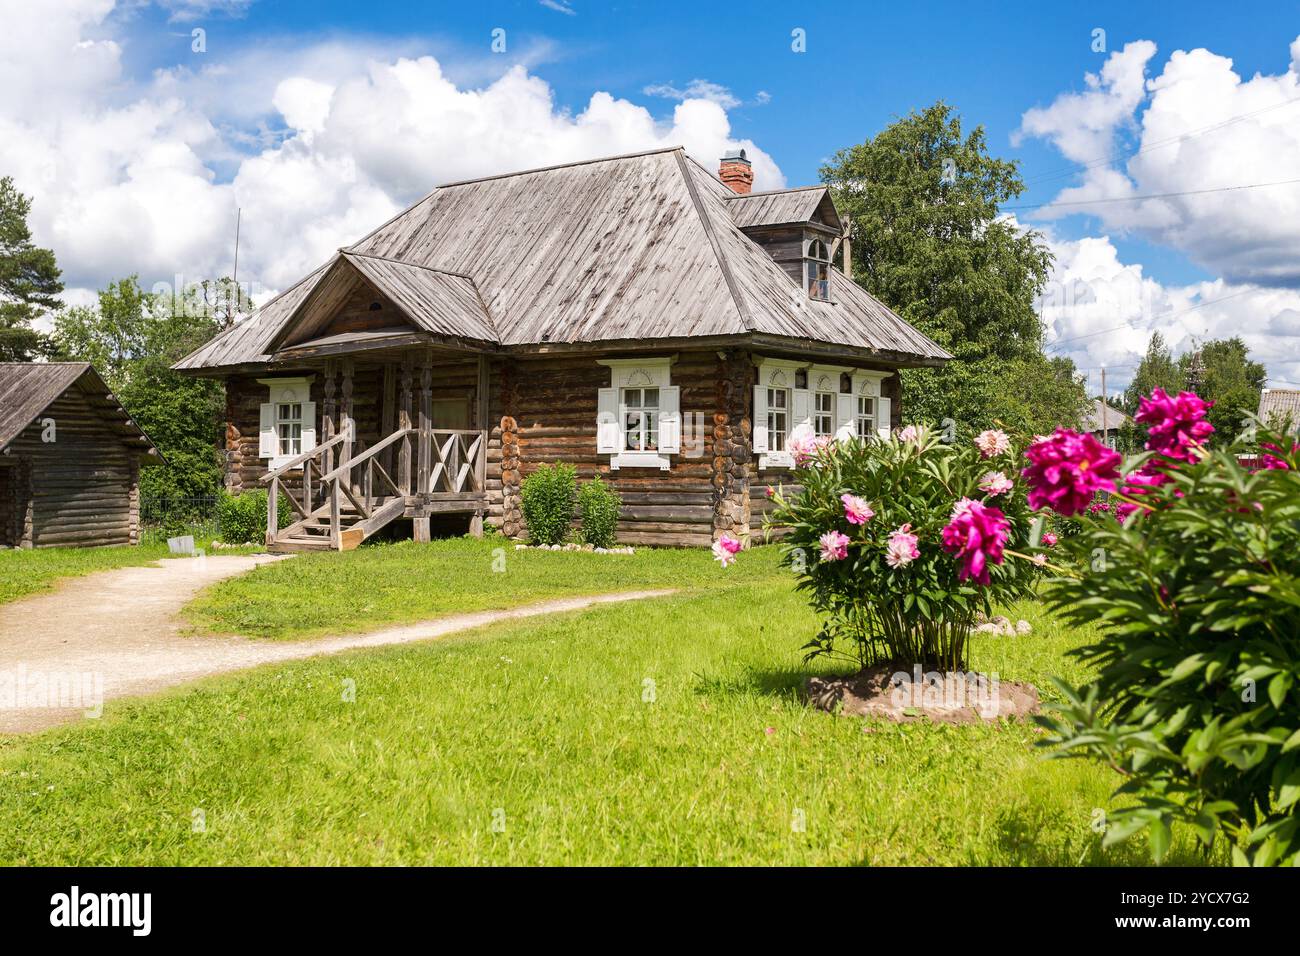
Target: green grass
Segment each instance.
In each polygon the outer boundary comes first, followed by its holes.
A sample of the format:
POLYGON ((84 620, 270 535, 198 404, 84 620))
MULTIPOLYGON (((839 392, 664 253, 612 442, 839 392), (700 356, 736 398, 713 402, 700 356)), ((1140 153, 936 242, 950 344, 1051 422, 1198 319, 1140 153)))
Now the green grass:
MULTIPOLYGON (((433 642, 318 659, 207 681, 163 697, 108 705, 106 718, 28 738, 0 740, 0 864, 1129 864, 1147 861, 1141 844, 1104 851, 1090 825, 1116 782, 1112 772, 1092 764, 1044 760, 1033 748, 1037 733, 1024 722, 962 727, 874 724, 811 710, 797 692, 807 672, 798 651, 817 624, 766 548, 726 571, 704 567, 708 555, 645 553, 610 573, 625 587, 643 562, 650 577, 680 561, 696 584, 677 596, 528 621, 433 642), (205 832, 193 832, 195 811, 204 814, 205 832)), ((1015 610, 1036 625, 1028 637, 981 637, 976 666, 1045 686, 1048 674, 1082 675, 1061 653, 1080 641, 1030 605, 1015 610)), ((1177 833, 1172 861, 1199 862, 1187 833, 1177 833)), ((570 554, 535 555, 572 571, 570 554)), ((364 551, 339 560, 368 566, 364 551)), ((540 565, 527 571, 543 583, 549 573, 540 565)))
MULTIPOLYGON (((514 543, 500 539, 457 538, 420 545, 411 541, 365 547, 351 553, 311 552, 214 584, 187 607, 185 617, 197 630, 281 639, 356 632, 463 612, 505 608, 544 599, 640 589, 698 588, 717 581, 717 565, 705 549, 639 549, 635 556, 515 549, 514 543)), ((729 579, 753 577, 753 562, 728 570, 729 579)))
MULTIPOLYGON (((129 566, 145 565, 169 556, 166 540, 145 542, 137 546, 118 546, 95 548, 49 548, 0 550, 0 604, 51 588, 61 579, 129 566)), ((196 536, 196 547, 210 549, 211 540, 196 536)), ((222 551, 213 553, 239 553, 239 551, 222 551)))

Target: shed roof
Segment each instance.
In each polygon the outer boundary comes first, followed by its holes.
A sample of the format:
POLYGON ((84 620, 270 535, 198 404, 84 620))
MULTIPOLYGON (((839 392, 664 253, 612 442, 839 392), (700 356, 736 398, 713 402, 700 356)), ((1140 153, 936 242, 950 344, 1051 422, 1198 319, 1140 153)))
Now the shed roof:
POLYGON ((810 222, 816 220, 820 209, 827 225, 837 229, 842 227, 827 186, 809 186, 785 190, 749 193, 741 195, 735 194, 725 197, 736 225, 743 229, 756 227, 810 222))
POLYGON ((127 446, 138 452, 146 461, 162 461, 161 456, 149 438, 130 417, 93 367, 85 362, 52 362, 48 363, 0 363, 0 451, 5 448, 49 408, 52 403, 71 388, 77 388, 127 446))
POLYGON ((1290 419, 1292 425, 1300 425, 1300 390, 1274 389, 1264 389, 1261 394, 1258 417, 1266 423, 1272 418, 1290 419))
POLYGON ((1133 420, 1121 410, 1112 405, 1103 406, 1102 400, 1093 399, 1090 409, 1084 417, 1084 431, 1089 432, 1099 432, 1103 430, 1103 412, 1105 416, 1105 426, 1106 430, 1121 428, 1125 424, 1133 420))
MULTIPOLYGON (((901 364, 936 364, 952 356, 850 280, 836 273, 832 283, 833 303, 810 301, 795 281, 737 225, 735 194, 676 147, 444 185, 349 248, 244 322, 206 344, 175 366, 182 369, 214 369, 270 362, 314 290, 343 259, 364 272, 417 321, 432 308, 429 326, 504 348, 557 344, 627 343, 630 348, 648 340, 759 336, 858 349, 901 364), (482 311, 472 308, 468 286, 431 278, 422 271, 460 277, 473 286, 482 311)), ((783 191, 771 202, 815 211, 826 188, 783 191)))

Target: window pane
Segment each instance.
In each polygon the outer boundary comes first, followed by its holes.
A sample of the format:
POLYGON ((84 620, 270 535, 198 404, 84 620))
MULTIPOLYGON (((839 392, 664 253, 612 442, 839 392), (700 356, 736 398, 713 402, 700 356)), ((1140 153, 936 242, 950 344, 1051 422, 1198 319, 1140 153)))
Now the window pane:
POLYGON ((643 398, 644 407, 651 408, 656 408, 658 405, 658 388, 649 388, 644 390, 644 400, 643 398))
POLYGON ((624 405, 631 408, 640 408, 642 404, 642 394, 640 389, 625 389, 623 393, 624 399, 624 405))

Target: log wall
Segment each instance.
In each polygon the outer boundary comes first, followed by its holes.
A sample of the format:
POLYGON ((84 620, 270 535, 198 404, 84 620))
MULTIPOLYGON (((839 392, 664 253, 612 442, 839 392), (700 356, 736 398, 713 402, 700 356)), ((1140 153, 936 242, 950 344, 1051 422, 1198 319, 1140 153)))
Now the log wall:
POLYGON ((74 387, 54 401, 43 414, 10 443, 8 456, 13 462, 6 467, 8 542, 25 547, 122 545, 139 543, 139 460, 74 387), (53 441, 43 441, 46 419, 53 419, 53 441))

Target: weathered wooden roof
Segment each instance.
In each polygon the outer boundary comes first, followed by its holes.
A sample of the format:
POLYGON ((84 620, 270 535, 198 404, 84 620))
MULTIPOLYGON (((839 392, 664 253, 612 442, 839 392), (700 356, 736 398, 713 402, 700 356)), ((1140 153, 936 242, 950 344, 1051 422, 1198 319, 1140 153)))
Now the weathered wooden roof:
POLYGON ((1300 424, 1300 390, 1276 389, 1264 389, 1261 394, 1258 417, 1267 424, 1274 418, 1284 421, 1289 418, 1292 426, 1300 424))
POLYGON ((76 388, 91 407, 97 411, 112 430, 122 438, 124 444, 136 451, 146 460, 161 461, 161 457, 149 438, 130 417, 92 366, 85 362, 0 363, 0 451, 5 448, 49 408, 54 401, 70 389, 76 388))
POLYGON ((1084 431, 1089 432, 1099 432, 1103 430, 1103 411, 1105 415, 1105 428, 1108 430, 1121 428, 1124 424, 1131 421, 1130 417, 1121 410, 1108 404, 1104 409, 1102 402, 1098 399, 1094 399, 1090 408, 1084 418, 1084 431))
MULTIPOLYGON (((734 193, 677 147, 445 185, 370 234, 250 318, 186 358, 177 368, 210 369, 270 362, 270 349, 291 338, 295 313, 341 257, 360 269, 412 316, 432 308, 425 327, 507 348, 552 344, 625 343, 631 348, 651 340, 762 335, 867 350, 889 361, 931 365, 951 356, 845 277, 833 272, 833 303, 814 302, 733 220, 734 193), (468 287, 441 280, 435 297, 428 275, 457 275, 474 287, 482 312, 473 310, 468 287)), ((798 197, 801 209, 826 190, 819 186, 798 197)))
POLYGON ((809 186, 784 190, 752 193, 743 195, 734 194, 725 197, 733 219, 738 227, 745 228, 811 222, 818 219, 819 208, 823 210, 827 225, 838 230, 842 228, 827 186, 809 186))

